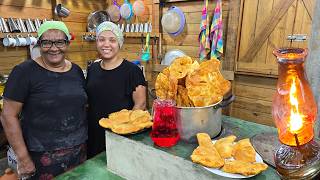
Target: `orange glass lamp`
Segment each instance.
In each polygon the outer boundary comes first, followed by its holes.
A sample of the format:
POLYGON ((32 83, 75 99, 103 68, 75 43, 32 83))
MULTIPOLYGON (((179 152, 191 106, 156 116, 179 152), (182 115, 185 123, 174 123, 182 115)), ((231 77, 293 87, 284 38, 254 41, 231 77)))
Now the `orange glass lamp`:
POLYGON ((282 145, 276 151, 274 159, 278 173, 282 179, 308 179, 316 177, 320 170, 320 147, 318 143, 314 141, 314 126, 317 115, 317 106, 310 86, 307 79, 304 69, 304 64, 307 54, 307 49, 297 48, 286 48, 274 50, 273 54, 277 57, 279 70, 278 76, 277 89, 273 99, 272 110, 272 115, 278 130, 279 139, 282 145))

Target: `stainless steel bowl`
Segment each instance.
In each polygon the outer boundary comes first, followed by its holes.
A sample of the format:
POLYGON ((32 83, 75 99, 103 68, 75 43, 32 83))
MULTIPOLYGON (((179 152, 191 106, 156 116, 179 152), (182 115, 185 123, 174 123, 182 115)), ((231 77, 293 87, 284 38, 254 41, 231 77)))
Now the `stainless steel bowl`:
POLYGON ((196 136, 197 133, 207 133, 212 138, 216 136, 220 133, 222 125, 221 117, 222 113, 221 112, 221 108, 229 105, 235 99, 235 95, 231 95, 231 96, 215 104, 209 106, 201 107, 177 107, 177 120, 178 128, 181 140, 192 143, 197 141, 196 136))
POLYGON ((87 27, 87 28, 89 32, 95 32, 97 26, 103 22, 108 21, 110 21, 110 17, 108 13, 105 11, 96 11, 89 14, 88 18, 87 27))

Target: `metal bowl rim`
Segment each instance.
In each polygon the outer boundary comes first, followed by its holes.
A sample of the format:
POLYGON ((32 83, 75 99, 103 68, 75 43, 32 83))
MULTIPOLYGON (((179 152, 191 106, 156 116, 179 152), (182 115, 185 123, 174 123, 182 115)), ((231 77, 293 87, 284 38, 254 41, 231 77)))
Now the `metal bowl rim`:
POLYGON ((218 104, 219 104, 223 101, 223 97, 221 100, 214 104, 206 106, 198 107, 184 107, 176 106, 177 109, 205 109, 213 107, 218 106, 218 104))

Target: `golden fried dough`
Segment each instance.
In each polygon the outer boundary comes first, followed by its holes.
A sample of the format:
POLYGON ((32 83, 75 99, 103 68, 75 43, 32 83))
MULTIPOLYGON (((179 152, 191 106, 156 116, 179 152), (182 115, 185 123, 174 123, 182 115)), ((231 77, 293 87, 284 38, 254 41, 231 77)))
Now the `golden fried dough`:
POLYGON ((122 123, 130 121, 129 116, 131 112, 126 109, 123 109, 123 110, 116 112, 110 114, 109 117, 110 120, 116 120, 117 123, 122 123))
POLYGON ((180 79, 183 78, 189 73, 193 71, 195 71, 193 70, 199 66, 199 65, 197 61, 192 61, 194 60, 190 57, 186 56, 182 57, 179 57, 175 59, 169 67, 170 75, 172 77, 176 79, 180 79))
POLYGON ((151 116, 148 111, 139 110, 135 110, 131 112, 130 115, 130 120, 134 120, 138 121, 136 119, 142 118, 146 118, 147 120, 151 120, 151 116))
POLYGON ((99 122, 100 126, 104 127, 105 128, 109 128, 114 132, 118 134, 127 134, 136 132, 142 129, 148 128, 152 126, 153 124, 151 116, 148 111, 138 110, 121 110, 121 111, 109 114, 109 118, 102 118, 99 122))
POLYGON ((191 156, 191 159, 193 162, 201 164, 207 167, 219 168, 223 166, 224 162, 224 161, 220 156, 218 152, 214 146, 209 135, 205 133, 198 133, 197 136, 197 138, 199 145, 193 152, 191 156))
POLYGON ((216 141, 214 145, 217 150, 222 158, 228 158, 232 157, 233 144, 234 140, 235 142, 236 136, 232 135, 224 138, 222 138, 216 141))
POLYGON ((156 96, 160 98, 161 99, 170 99, 175 100, 176 98, 177 91, 178 81, 177 79, 173 78, 162 73, 159 73, 156 80, 155 84, 156 96))
POLYGON ((201 164, 207 167, 215 168, 219 168, 223 166, 224 165, 224 161, 220 156, 218 152, 214 147, 214 146, 207 147, 203 146, 198 146, 193 152, 191 156, 191 159, 193 162, 201 164))
POLYGON ((259 163, 255 162, 255 156, 256 154, 249 140, 250 139, 245 139, 241 140, 235 144, 236 136, 232 135, 222 138, 218 140, 213 144, 209 135, 205 133, 198 133, 197 137, 199 145, 193 152, 191 156, 191 160, 196 163, 200 164, 204 166, 214 168, 218 168, 222 167, 222 171, 229 173, 234 173, 241 174, 246 176, 255 175, 267 169, 267 165, 263 163, 259 163), (244 156, 245 161, 243 160, 239 160, 239 156, 244 156), (254 151, 254 159, 252 162, 252 156, 254 151), (248 154, 247 154, 243 151, 248 151, 248 154), (237 156, 238 160, 234 160, 237 156), (252 147, 253 149, 249 148, 248 147, 252 147), (250 154, 250 156, 247 155, 250 154))
POLYGON ((250 142, 251 141, 247 138, 239 141, 235 144, 233 150, 232 155, 234 158, 234 159, 243 161, 248 162, 255 162, 256 153, 255 150, 250 142))
POLYGON ((199 65, 198 61, 194 60, 191 57, 186 56, 182 57, 179 57, 174 60, 170 66, 165 68, 162 72, 158 74, 155 84, 156 96, 161 99, 171 99, 176 101, 178 106, 183 107, 192 107, 194 106, 199 107, 208 106, 217 103, 223 99, 223 95, 227 93, 231 88, 231 84, 228 80, 224 79, 220 72, 220 61, 215 59, 204 61, 199 65))
POLYGON ((206 133, 197 133, 197 139, 199 146, 205 146, 203 147, 213 146, 212 140, 211 140, 210 136, 206 133))
POLYGON ((124 124, 118 124, 114 125, 111 129, 112 131, 118 134, 127 134, 139 131, 140 130, 142 129, 139 126, 127 123, 124 124))
POLYGON ((178 85, 177 95, 177 99, 176 102, 177 106, 184 107, 190 107, 194 105, 192 103, 188 96, 188 92, 186 88, 180 85, 178 85))
POLYGON ((111 120, 107 118, 103 118, 99 120, 99 125, 105 128, 111 128, 112 126, 112 120, 111 120))
POLYGON ((198 107, 211 105, 216 103, 222 100, 224 94, 223 93, 220 88, 221 84, 219 81, 219 73, 214 70, 219 69, 219 61, 211 60, 209 60, 201 63, 199 68, 194 71, 187 76, 186 81, 186 87, 188 90, 188 95, 194 105, 198 107))
POLYGON ((236 160, 232 161, 226 160, 224 165, 222 169, 222 171, 229 173, 234 173, 241 174, 247 176, 259 174, 261 172, 267 169, 268 165, 267 165, 263 163, 251 163, 243 161, 236 160))

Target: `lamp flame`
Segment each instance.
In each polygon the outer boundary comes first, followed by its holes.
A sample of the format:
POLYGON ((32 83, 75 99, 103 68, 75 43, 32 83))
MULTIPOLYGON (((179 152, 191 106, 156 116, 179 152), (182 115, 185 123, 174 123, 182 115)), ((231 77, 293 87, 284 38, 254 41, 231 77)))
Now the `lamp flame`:
POLYGON ((290 89, 290 103, 292 107, 290 115, 289 125, 289 129, 291 133, 297 134, 300 129, 302 128, 303 124, 303 120, 304 116, 299 113, 299 104, 297 96, 297 89, 295 81, 297 79, 294 77, 292 81, 292 83, 290 89))

